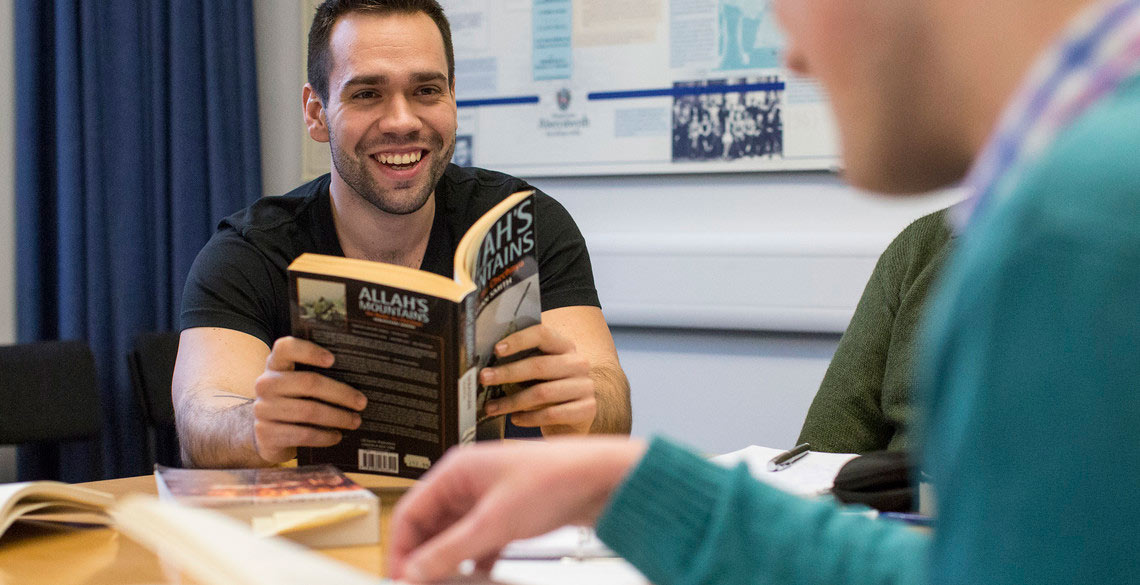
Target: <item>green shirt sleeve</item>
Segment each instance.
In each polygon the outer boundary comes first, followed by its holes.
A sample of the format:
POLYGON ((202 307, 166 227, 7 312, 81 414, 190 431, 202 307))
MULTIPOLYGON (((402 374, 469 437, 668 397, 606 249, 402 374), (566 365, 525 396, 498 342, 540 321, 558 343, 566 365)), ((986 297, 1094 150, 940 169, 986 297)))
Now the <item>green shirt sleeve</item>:
POLYGON ((829 583, 862 584, 923 584, 928 537, 899 523, 880 521, 843 511, 833 503, 800 499, 754 480, 744 465, 728 470, 666 441, 654 439, 643 459, 615 494, 596 529, 600 538, 645 574, 655 585, 750 584, 778 583, 788 585, 829 583))
POLYGON ((946 223, 946 209, 918 219, 901 232, 880 256, 807 414, 798 442, 808 442, 815 451, 858 453, 885 449, 902 450, 907 447, 907 432, 911 416, 917 331, 925 300, 934 284, 950 248, 950 232, 946 223))

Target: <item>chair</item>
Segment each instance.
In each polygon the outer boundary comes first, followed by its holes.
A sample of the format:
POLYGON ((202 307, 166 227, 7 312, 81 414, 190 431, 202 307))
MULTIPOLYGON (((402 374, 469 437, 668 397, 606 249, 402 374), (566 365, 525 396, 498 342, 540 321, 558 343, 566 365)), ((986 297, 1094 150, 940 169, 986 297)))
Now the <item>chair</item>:
MULTIPOLYGON (((101 470, 101 445, 102 411, 93 353, 84 341, 47 341, 0 346, 0 445, 54 444, 76 441, 91 441, 89 459, 92 471, 101 470)), ((26 477, 22 479, 52 479, 50 470, 33 470, 33 474, 41 477, 26 477)))
POLYGON ((133 389, 140 406, 148 432, 148 440, 151 457, 155 462, 169 466, 181 466, 180 454, 175 425, 175 418, 171 394, 172 377, 178 349, 179 334, 175 332, 145 332, 137 335, 127 359, 133 389))

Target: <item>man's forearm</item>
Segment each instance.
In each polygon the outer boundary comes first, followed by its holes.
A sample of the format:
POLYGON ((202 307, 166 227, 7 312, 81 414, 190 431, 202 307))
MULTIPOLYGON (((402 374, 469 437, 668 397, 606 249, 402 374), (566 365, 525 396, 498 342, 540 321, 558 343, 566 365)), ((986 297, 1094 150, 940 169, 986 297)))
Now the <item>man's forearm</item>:
POLYGON ((253 399, 220 390, 204 389, 191 393, 178 404, 176 420, 183 465, 188 467, 215 468, 263 467, 268 463, 257 455, 253 440, 253 399))
POLYGON ((631 429, 631 414, 630 391, 628 380, 618 364, 601 364, 591 368, 590 376, 595 386, 596 414, 590 429, 590 434, 629 434, 631 429))

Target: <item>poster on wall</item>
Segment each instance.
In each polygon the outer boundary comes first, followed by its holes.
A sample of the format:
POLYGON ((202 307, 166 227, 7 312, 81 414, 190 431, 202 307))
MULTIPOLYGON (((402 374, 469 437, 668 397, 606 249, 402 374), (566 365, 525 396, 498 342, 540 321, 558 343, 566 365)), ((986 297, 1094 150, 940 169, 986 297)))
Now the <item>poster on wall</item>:
MULTIPOLYGON (((441 0, 451 24, 456 63, 456 92, 459 121, 454 162, 493 169, 524 177, 835 169, 838 163, 837 139, 826 98, 816 83, 789 75, 780 62, 784 40, 774 20, 769 0, 441 0)), ((324 165, 327 170, 327 145, 322 145, 324 165)))

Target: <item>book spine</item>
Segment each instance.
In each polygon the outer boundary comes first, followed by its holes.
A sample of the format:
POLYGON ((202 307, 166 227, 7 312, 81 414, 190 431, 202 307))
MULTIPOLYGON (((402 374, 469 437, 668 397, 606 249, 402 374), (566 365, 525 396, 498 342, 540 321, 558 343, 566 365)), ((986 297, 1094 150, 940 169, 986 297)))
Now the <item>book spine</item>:
POLYGON ((478 371, 474 350, 475 346, 475 306, 477 295, 473 291, 457 307, 457 322, 461 324, 460 335, 456 337, 457 345, 455 370, 457 374, 457 416, 454 422, 456 431, 455 439, 452 444, 468 444, 474 442, 475 438, 477 418, 479 385, 477 377, 478 371))
POLYGON ((459 411, 461 405, 459 383, 459 354, 462 347, 463 327, 461 304, 455 304, 450 307, 453 313, 452 319, 456 326, 454 335, 448 337, 445 341, 441 359, 442 364, 443 390, 440 394, 440 403, 439 410, 441 414, 442 422, 440 429, 441 437, 441 443, 445 448, 458 443, 458 425, 459 411))

